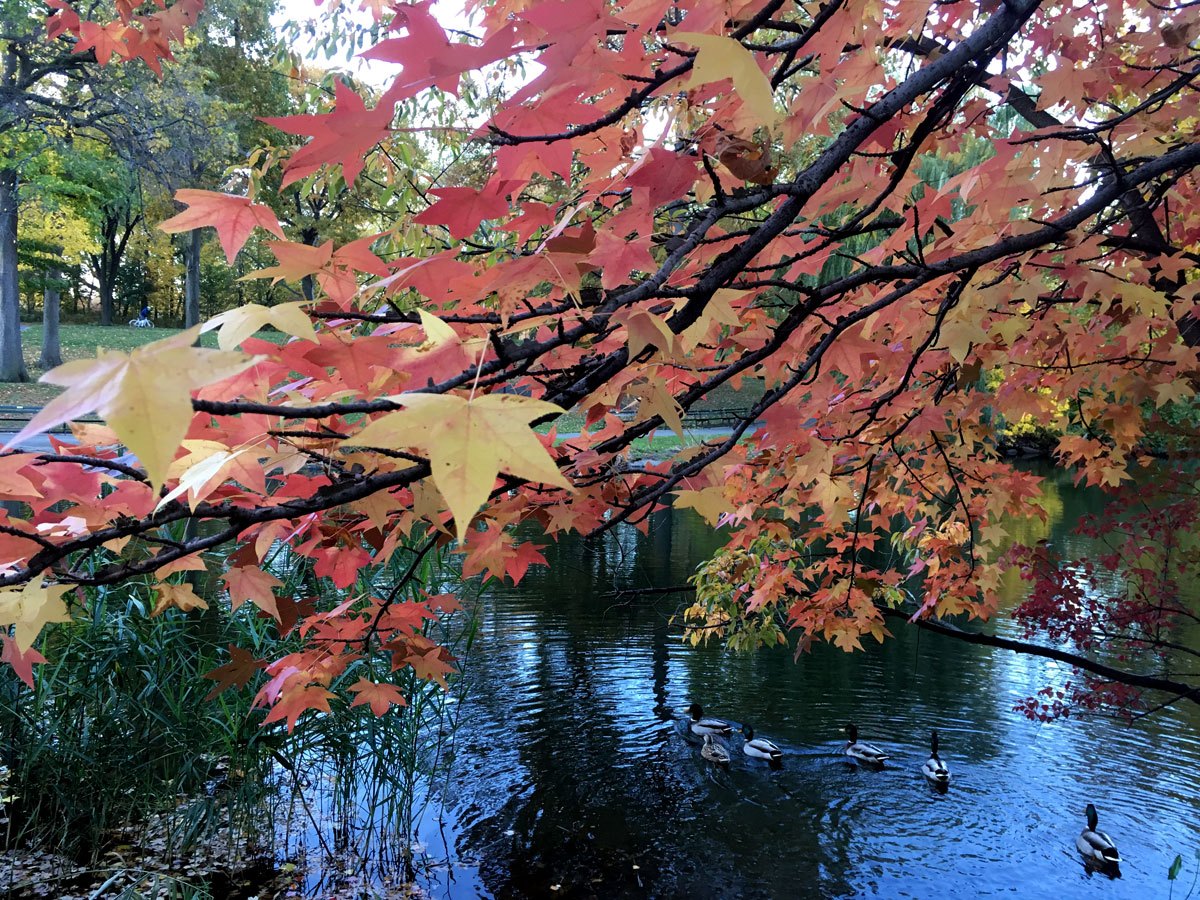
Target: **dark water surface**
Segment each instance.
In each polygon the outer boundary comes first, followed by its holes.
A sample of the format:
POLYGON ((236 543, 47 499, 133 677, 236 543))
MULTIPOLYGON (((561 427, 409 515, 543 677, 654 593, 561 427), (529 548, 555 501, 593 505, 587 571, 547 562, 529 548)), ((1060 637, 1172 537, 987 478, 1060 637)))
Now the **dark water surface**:
MULTIPOLYGON (((1168 896, 1167 868, 1179 852, 1188 863, 1174 896, 1182 899, 1195 871, 1200 819, 1200 718, 1194 705, 1131 726, 1098 716, 1037 725, 1012 710, 1015 702, 1070 673, 1053 662, 965 644, 903 628, 901 637, 853 656, 821 646, 795 664, 788 650, 743 656, 680 644, 678 629, 667 624, 681 597, 636 594, 637 588, 681 584, 719 540, 691 513, 658 517, 647 536, 627 529, 597 542, 565 541, 544 551, 552 567, 532 571, 519 587, 494 594, 483 604, 481 633, 466 663, 468 689, 459 711, 452 769, 422 821, 419 837, 428 860, 444 860, 425 874, 432 895, 448 897, 966 897, 1144 898, 1168 896), (695 698, 714 715, 747 722, 785 748, 783 770, 772 771, 737 754, 729 771, 714 770, 681 735, 672 711, 695 698), (1073 846, 1091 800, 1125 860, 1119 881, 1086 872, 1073 846), (879 773, 849 768, 843 760, 841 726, 857 720, 863 737, 893 754, 889 767, 879 773), (934 794, 919 774, 934 726, 955 780, 946 795, 934 794)), ((1099 500, 1054 478, 1046 494, 1052 524, 1014 523, 1015 537, 1046 538, 1078 559, 1093 549, 1070 531, 1079 515, 1099 500)), ((1010 602, 1019 602, 1021 585, 1012 584, 1010 602)))

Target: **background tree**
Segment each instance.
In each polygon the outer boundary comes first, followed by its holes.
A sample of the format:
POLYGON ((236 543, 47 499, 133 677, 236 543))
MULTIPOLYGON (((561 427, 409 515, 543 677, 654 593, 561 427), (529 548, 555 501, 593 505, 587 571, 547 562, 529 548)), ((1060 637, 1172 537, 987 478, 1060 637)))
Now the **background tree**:
MULTIPOLYGON (((20 0, 1 0, 0 5, 0 59, 0 145, 4 150, 0 172, 0 382, 26 379, 21 347, 18 270, 16 247, 21 167, 33 155, 66 132, 96 132, 122 142, 120 97, 110 89, 114 80, 102 66, 115 55, 139 59, 158 70, 162 59, 170 57, 170 41, 182 39, 183 27, 194 20, 204 0, 183 0, 167 8, 139 15, 119 4, 120 18, 102 28, 89 22, 85 28, 72 5, 58 2, 48 19, 44 9, 20 0)), ((101 2, 90 7, 93 14, 116 16, 112 8, 101 2)))

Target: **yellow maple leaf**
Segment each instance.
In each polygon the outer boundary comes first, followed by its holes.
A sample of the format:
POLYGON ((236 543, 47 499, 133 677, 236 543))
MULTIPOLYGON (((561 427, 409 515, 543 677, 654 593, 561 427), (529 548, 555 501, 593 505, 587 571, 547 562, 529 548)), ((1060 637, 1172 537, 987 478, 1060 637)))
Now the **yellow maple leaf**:
POLYGON ((1150 286, 1136 283, 1128 283, 1121 286, 1117 291, 1122 300, 1134 306, 1140 314, 1149 317, 1165 316, 1169 308, 1169 301, 1166 295, 1150 286))
POLYGON ((175 477, 179 479, 176 487, 161 497, 155 508, 155 512, 187 492, 189 507, 194 511, 197 504, 218 487, 224 479, 227 467, 250 448, 244 447, 231 453, 227 447, 217 442, 204 440, 190 441, 184 440, 183 445, 188 454, 174 461, 168 471, 168 477, 175 477))
POLYGON ((683 429, 679 406, 663 379, 654 376, 632 389, 629 393, 641 399, 638 409, 638 422, 647 419, 657 414, 667 426, 671 428, 681 441, 686 440, 683 429))
POLYGON ((942 325, 940 333, 941 342, 949 351, 952 357, 960 363, 965 361, 970 351, 971 345, 985 342, 989 339, 987 332, 975 322, 961 318, 957 321, 947 321, 942 325))
POLYGON ((730 79, 745 108, 763 125, 772 125, 778 120, 778 114, 774 106, 772 85, 755 60, 754 55, 737 41, 725 36, 692 32, 675 32, 671 40, 692 44, 698 51, 687 87, 730 79))
POLYGON ((738 314, 731 305, 732 300, 745 296, 746 292, 720 288, 713 296, 695 322, 679 335, 679 342, 684 348, 691 350, 706 336, 714 323, 724 324, 736 329, 741 323, 738 314))
POLYGON ((311 321, 303 308, 306 301, 298 301, 270 307, 252 303, 226 311, 206 322, 202 327, 203 332, 219 328, 218 345, 221 350, 228 351, 233 349, 266 325, 270 325, 279 331, 317 344, 317 338, 311 321))
POLYGON ((721 515, 732 510, 732 504, 725 498, 723 486, 713 485, 700 490, 682 490, 674 492, 675 500, 674 504, 675 508, 692 508, 703 517, 708 524, 716 526, 721 515))
POLYGON ((197 326, 166 339, 147 344, 128 353, 100 349, 96 358, 71 361, 44 374, 40 380, 67 388, 63 393, 50 402, 9 442, 5 449, 76 417, 96 411, 142 463, 156 490, 165 480, 171 462, 184 437, 192 417, 191 392, 203 386, 232 376, 251 366, 256 359, 243 354, 193 347, 201 329, 197 326))
POLYGON ((208 609, 207 603, 195 593, 193 588, 189 583, 175 584, 165 582, 153 585, 158 594, 158 600, 150 615, 153 617, 162 614, 166 609, 174 607, 186 612, 196 608, 208 609))
POLYGON ((0 626, 15 625, 14 638, 19 650, 23 653, 29 649, 45 624, 53 622, 69 622, 71 618, 61 597, 70 587, 56 584, 45 586, 35 580, 18 588, 8 588, 0 591, 0 626))
POLYGON ((613 317, 613 322, 626 325, 630 361, 636 359, 648 345, 658 349, 664 357, 670 358, 674 354, 676 343, 676 336, 669 328, 665 320, 645 310, 635 309, 628 312, 619 313, 613 317))
POLYGON ((433 481, 452 512, 460 540, 476 512, 485 503, 500 471, 517 477, 570 490, 572 485, 564 478, 529 423, 546 415, 564 411, 559 407, 545 401, 512 394, 492 394, 469 399, 455 395, 405 394, 395 399, 406 407, 377 419, 342 445, 369 446, 393 449, 416 448, 430 459, 433 481))

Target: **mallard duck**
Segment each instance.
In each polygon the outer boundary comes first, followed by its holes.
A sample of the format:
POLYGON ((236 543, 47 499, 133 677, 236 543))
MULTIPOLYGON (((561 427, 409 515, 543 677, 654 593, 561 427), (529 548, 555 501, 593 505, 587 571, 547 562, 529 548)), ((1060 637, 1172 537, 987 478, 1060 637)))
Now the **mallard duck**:
POLYGON ((1110 868, 1118 866, 1121 860, 1115 844, 1108 835, 1097 830, 1098 817, 1096 807, 1090 803, 1086 805, 1087 826, 1076 839, 1076 847, 1089 864, 1110 868))
POLYGON ((937 787, 944 787, 949 785, 950 779, 950 773, 948 767, 940 758, 938 754, 938 732, 934 729, 931 734, 931 753, 929 758, 924 764, 922 770, 924 777, 937 787))
POLYGON ((727 736, 731 734, 733 727, 731 723, 718 719, 703 717, 703 710, 700 704, 692 702, 684 711, 690 718, 690 729, 693 734, 700 736, 712 735, 727 736))
POLYGON ((705 734, 703 746, 701 750, 701 756, 705 759, 719 765, 729 765, 731 758, 728 748, 712 734, 705 734))
POLYGON ((745 738, 743 749, 746 756, 769 761, 773 766, 782 763, 782 750, 771 741, 761 738, 755 738, 753 728, 748 724, 743 724, 741 731, 745 738))
POLYGON ((845 732, 849 739, 844 751, 846 755, 860 763, 872 766, 882 766, 889 757, 876 747, 866 743, 859 742, 857 726, 853 723, 845 725, 845 732))

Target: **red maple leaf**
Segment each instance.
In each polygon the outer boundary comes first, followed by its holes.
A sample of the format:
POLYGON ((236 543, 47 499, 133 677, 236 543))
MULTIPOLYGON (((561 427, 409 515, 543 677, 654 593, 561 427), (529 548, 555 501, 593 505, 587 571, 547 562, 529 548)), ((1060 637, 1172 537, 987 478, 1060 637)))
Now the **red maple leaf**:
MULTIPOLYGON (((182 44, 184 40, 186 30, 194 25, 204 7, 205 0, 177 0, 174 4, 147 18, 155 21, 167 40, 182 44)), ((159 5, 163 6, 162 0, 155 0, 159 5)))
POLYGON ((153 27, 148 23, 141 29, 131 26, 126 33, 126 56, 130 59, 142 59, 151 70, 161 78, 162 74, 161 60, 165 59, 169 61, 174 59, 167 39, 160 28, 153 27))
POLYGON ((521 206, 522 215, 498 226, 499 229, 516 232, 519 241, 523 243, 529 239, 536 230, 552 225, 558 206, 548 206, 541 203, 529 202, 521 206))
POLYGON ((316 558, 313 572, 320 577, 329 577, 338 589, 345 589, 354 584, 360 571, 373 562, 370 553, 361 547, 351 547, 339 546, 327 550, 316 558))
POLYGON ((636 236, 628 239, 607 231, 601 231, 596 233, 596 246, 589 258, 592 262, 601 267, 601 286, 607 290, 630 282, 632 271, 653 272, 658 268, 650 252, 650 239, 636 236))
POLYGON ((390 631, 402 631, 414 634, 420 631, 425 621, 436 617, 424 603, 404 602, 390 605, 380 621, 380 628, 390 631))
POLYGON ((331 263, 333 252, 333 241, 329 240, 318 246, 290 241, 271 241, 267 246, 276 257, 278 264, 255 272, 249 277, 260 278, 272 278, 274 284, 282 280, 295 282, 321 271, 331 263))
POLYGON ((328 377, 327 369, 333 370, 339 381, 348 387, 358 390, 367 390, 379 370, 392 371, 401 357, 399 350, 392 346, 392 340, 385 336, 359 338, 349 342, 332 335, 320 334, 321 343, 314 346, 309 342, 297 351, 301 358, 296 360, 297 370, 323 379, 328 377))
POLYGON ((74 53, 82 53, 90 49, 94 50, 97 62, 102 66, 107 64, 114 54, 123 58, 128 56, 128 48, 126 44, 126 33, 129 27, 117 20, 103 26, 93 21, 82 21, 79 25, 79 38, 74 47, 74 53))
POLYGON ((284 585, 279 579, 255 565, 229 568, 222 576, 230 596, 232 610, 236 611, 242 603, 248 600, 279 621, 280 615, 274 590, 284 585))
POLYGON ((443 658, 443 654, 448 654, 444 647, 435 646, 424 652, 413 651, 403 660, 403 664, 411 666, 417 676, 423 679, 436 682, 444 688, 448 688, 445 675, 457 672, 457 669, 443 658))
POLYGON ((330 113, 262 118, 265 122, 290 134, 306 136, 313 138, 288 160, 282 182, 283 187, 308 176, 327 163, 341 164, 345 182, 352 186, 365 165, 365 158, 369 151, 389 135, 398 91, 390 89, 375 108, 368 110, 362 97, 339 79, 335 83, 334 108, 330 113))
POLYGON ((288 687, 283 690, 263 721, 264 725, 286 719, 288 734, 292 733, 295 725, 302 714, 308 710, 330 712, 329 700, 336 696, 323 687, 315 684, 308 684, 302 687, 288 687))
POLYGON ((188 205, 188 209, 161 223, 158 228, 168 233, 178 233, 212 225, 217 230, 221 245, 230 265, 256 226, 264 228, 282 239, 284 234, 273 211, 265 205, 253 203, 249 198, 217 192, 190 189, 176 191, 175 200, 188 205))
POLYGON ((36 664, 43 664, 47 662, 46 658, 39 652, 31 647, 23 653, 18 648, 15 640, 6 633, 0 633, 0 661, 9 663, 18 677, 30 688, 34 688, 32 666, 36 664))
POLYGON ((514 554, 506 561, 505 566, 506 573, 515 585, 524 577, 530 565, 549 566, 548 562, 540 551, 545 548, 545 545, 537 545, 530 542, 525 542, 517 546, 514 554))
POLYGON ((462 239, 472 234, 484 219, 498 218, 506 214, 510 207, 507 195, 521 187, 523 182, 493 179, 482 191, 465 187, 432 189, 430 192, 439 198, 438 202, 417 216, 414 221, 421 224, 438 224, 447 226, 453 239, 462 239))
POLYGON ((668 201, 682 197, 689 191, 699 175, 698 163, 694 158, 681 155, 659 147, 650 150, 649 159, 625 179, 629 185, 643 190, 634 193, 644 193, 650 206, 657 207, 668 201))
POLYGON ((406 29, 408 35, 386 39, 362 54, 363 58, 403 65, 403 75, 396 82, 402 93, 398 99, 408 99, 431 85, 456 96, 460 74, 486 65, 514 53, 514 32, 511 27, 499 30, 478 46, 465 43, 451 43, 442 27, 430 12, 431 0, 398 7, 393 27, 406 29))
POLYGON ((48 40, 54 40, 65 34, 78 34, 81 26, 81 20, 78 14, 66 0, 46 0, 47 5, 57 11, 48 16, 46 23, 48 40))

